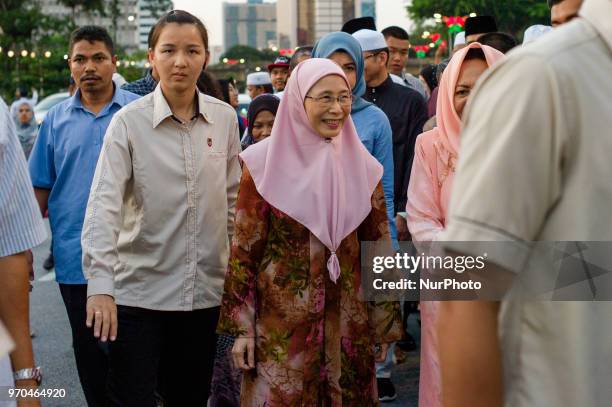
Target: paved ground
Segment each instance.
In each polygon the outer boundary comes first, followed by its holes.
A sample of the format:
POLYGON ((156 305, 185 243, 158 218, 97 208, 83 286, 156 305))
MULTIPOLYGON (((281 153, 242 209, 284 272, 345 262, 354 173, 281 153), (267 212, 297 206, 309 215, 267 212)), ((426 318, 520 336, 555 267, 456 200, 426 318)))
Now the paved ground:
MULTIPOLYGON (((42 403, 44 407, 85 407, 86 405, 79 383, 71 345, 70 328, 58 287, 54 280, 54 273, 46 272, 41 266, 48 253, 49 241, 34 250, 36 280, 31 298, 31 324, 36 335, 33 341, 37 363, 44 368, 44 388, 61 388, 66 390, 66 399, 47 400, 42 403)), ((405 362, 397 366, 393 374, 392 379, 397 389, 398 397, 394 402, 384 403, 381 407, 416 407, 418 398, 418 371, 419 357, 418 351, 409 353, 405 362)), ((409 329, 418 342, 419 338, 418 325, 413 315, 410 321, 409 329)))

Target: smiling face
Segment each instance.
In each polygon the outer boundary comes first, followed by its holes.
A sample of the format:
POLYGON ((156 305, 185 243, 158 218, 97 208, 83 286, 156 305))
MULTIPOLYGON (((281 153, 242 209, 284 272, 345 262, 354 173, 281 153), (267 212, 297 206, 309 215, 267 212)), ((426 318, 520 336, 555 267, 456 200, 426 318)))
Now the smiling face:
POLYGON ((116 57, 113 56, 104 42, 100 41, 96 41, 90 42, 86 40, 82 40, 75 43, 74 44, 70 58, 68 62, 71 73, 76 85, 82 92, 93 93, 105 92, 110 87, 112 87, 112 76, 115 71, 116 57))
POLYGON ((337 51, 330 55, 329 59, 333 61, 341 67, 344 72, 351 87, 352 90, 355 86, 357 81, 356 68, 356 64, 350 56, 345 52, 341 51, 337 51))
POLYGON ((256 116, 253 122, 251 131, 254 141, 258 142, 270 136, 275 119, 275 115, 271 112, 267 110, 261 110, 256 116))
POLYGON ((270 76, 272 84, 275 90, 279 92, 284 90, 289 76, 289 67, 274 67, 270 72, 270 76))
POLYGON ((304 101, 304 105, 307 116, 313 130, 323 138, 332 138, 339 135, 346 119, 349 116, 351 108, 351 93, 346 82, 341 76, 335 75, 329 75, 320 79, 309 91, 304 101))
POLYGON ((455 89, 453 104, 458 116, 461 118, 465 106, 472 90, 478 79, 488 67, 487 63, 481 59, 471 59, 463 62, 455 89))
POLYGON ((158 74, 163 88, 180 93, 195 89, 197 80, 207 61, 207 53, 203 39, 196 26, 192 24, 186 24, 168 23, 162 30, 154 49, 149 50, 149 58, 158 74))

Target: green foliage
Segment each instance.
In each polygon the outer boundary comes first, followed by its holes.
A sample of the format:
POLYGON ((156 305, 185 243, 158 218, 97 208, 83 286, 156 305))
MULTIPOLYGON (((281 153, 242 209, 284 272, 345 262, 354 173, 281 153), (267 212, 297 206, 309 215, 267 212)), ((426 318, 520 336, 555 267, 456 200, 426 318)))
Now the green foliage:
POLYGON ((144 9, 150 11, 152 16, 156 19, 160 18, 164 14, 172 9, 173 4, 172 0, 151 0, 145 4, 144 9))
POLYGON ((407 10, 410 17, 417 22, 422 22, 428 19, 432 19, 435 12, 446 16, 461 15, 466 16, 473 12, 479 15, 490 15, 495 17, 500 31, 509 33, 522 38, 522 34, 527 27, 534 24, 550 24, 550 16, 548 6, 544 0, 535 1, 531 0, 413 0, 411 5, 407 6, 407 10))
POLYGON ((278 52, 272 51, 271 49, 259 50, 258 49, 243 45, 236 45, 231 48, 219 58, 221 62, 225 58, 239 60, 242 58, 246 60, 248 63, 265 62, 271 62, 279 55, 278 52))

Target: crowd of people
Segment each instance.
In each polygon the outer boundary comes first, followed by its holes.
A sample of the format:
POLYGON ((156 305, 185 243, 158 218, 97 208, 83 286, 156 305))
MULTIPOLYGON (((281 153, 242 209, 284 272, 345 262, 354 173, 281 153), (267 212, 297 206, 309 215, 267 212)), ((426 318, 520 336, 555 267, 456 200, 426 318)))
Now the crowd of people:
MULTIPOLYGON (((152 28, 148 37, 151 68, 142 79, 122 85, 113 81, 117 63, 112 39, 104 28, 86 25, 73 31, 67 55, 75 94, 51 109, 38 128, 33 110, 37 95, 29 100, 24 91, 9 109, 0 99, 0 386, 40 386, 42 377, 31 347, 28 304, 33 248, 47 239, 42 216, 49 216, 55 274, 68 317, 79 380, 88 406, 374 406, 398 397, 392 379, 397 349, 414 350, 418 346, 405 327, 410 313, 419 311, 421 327, 419 402, 420 407, 509 406, 606 406, 612 398, 612 327, 612 307, 606 302, 525 302, 509 295, 502 301, 363 301, 361 243, 378 242, 396 251, 401 241, 442 242, 450 250, 469 250, 452 242, 506 241, 517 258, 527 259, 531 241, 604 241, 612 239, 607 198, 612 192, 611 139, 612 95, 612 3, 608 0, 548 0, 553 27, 530 26, 521 45, 489 16, 470 17, 446 59, 424 66, 417 77, 405 71, 411 45, 407 31, 395 26, 378 31, 373 18, 356 18, 313 44, 298 47, 291 58, 280 56, 263 71, 246 77, 246 89, 252 99, 245 119, 238 112, 238 84, 232 79, 217 80, 205 70, 210 59, 208 31, 200 19, 181 9, 168 12, 152 28)), ((491 254, 491 273, 517 273, 504 258, 491 254)), ((19 407, 40 405, 38 400, 21 401, 19 407)))

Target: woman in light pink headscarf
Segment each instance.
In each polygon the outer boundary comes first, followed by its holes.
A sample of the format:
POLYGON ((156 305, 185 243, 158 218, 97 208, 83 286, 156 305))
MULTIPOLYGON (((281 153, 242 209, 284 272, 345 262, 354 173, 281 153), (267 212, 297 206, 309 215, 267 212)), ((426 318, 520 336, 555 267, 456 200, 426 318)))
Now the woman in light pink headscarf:
POLYGON ((384 358, 385 344, 401 338, 401 320, 397 303, 368 304, 361 299, 360 241, 390 240, 384 195, 381 185, 382 167, 367 151, 360 141, 350 116, 352 100, 350 87, 342 70, 331 60, 314 58, 303 62, 293 71, 278 111, 271 136, 241 153, 244 164, 236 210, 236 226, 222 304, 218 332, 237 337, 232 353, 235 365, 244 369, 241 396, 241 406, 354 406, 373 406, 378 404, 375 376, 375 344, 383 347, 377 359, 384 358))
MULTIPOLYGON (((418 247, 419 243, 435 241, 445 226, 448 207, 459 150, 461 127, 461 118, 470 93, 477 80, 487 69, 504 56, 501 52, 478 43, 473 43, 454 54, 440 81, 437 103, 437 127, 418 136, 415 146, 415 152, 408 193, 407 210, 407 224, 412 237, 418 247)), ((424 300, 421 304, 422 336, 419 407, 432 407, 441 406, 441 380, 437 351, 436 326, 437 302, 424 300)))

